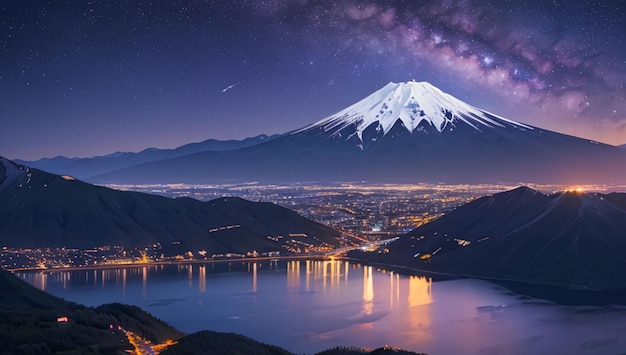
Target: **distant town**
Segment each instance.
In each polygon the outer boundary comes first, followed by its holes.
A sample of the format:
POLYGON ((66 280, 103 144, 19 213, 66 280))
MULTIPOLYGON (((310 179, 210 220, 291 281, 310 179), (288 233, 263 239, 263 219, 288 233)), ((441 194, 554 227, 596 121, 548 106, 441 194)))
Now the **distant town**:
MULTIPOLYGON (((398 184, 370 185, 361 183, 328 185, 305 184, 295 185, 263 185, 251 183, 229 186, 176 184, 160 185, 105 185, 118 190, 135 191, 161 195, 173 198, 184 197, 191 197, 202 201, 206 201, 225 196, 240 197, 251 201, 270 202, 293 210, 306 217, 326 225, 364 237, 403 234, 442 215, 444 212, 478 197, 507 190, 517 186, 511 185, 443 185, 421 184, 398 184)), ((543 186, 543 190, 558 189, 551 186, 543 186)))

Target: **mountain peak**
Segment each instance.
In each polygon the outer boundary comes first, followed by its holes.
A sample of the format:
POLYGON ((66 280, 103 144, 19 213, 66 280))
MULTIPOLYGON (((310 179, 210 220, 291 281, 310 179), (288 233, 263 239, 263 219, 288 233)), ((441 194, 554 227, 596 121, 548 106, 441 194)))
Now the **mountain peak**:
POLYGON ((468 125, 474 130, 480 131, 484 129, 509 126, 532 130, 532 127, 500 117, 470 105, 442 91, 428 82, 409 81, 397 83, 391 82, 360 101, 337 113, 292 133, 297 133, 311 129, 321 128, 325 131, 336 134, 351 126, 355 127, 353 132, 348 139, 357 134, 359 140, 363 141, 363 131, 372 126, 383 135, 387 134, 398 121, 411 133, 422 130, 433 129, 439 132, 450 131, 459 125, 468 125))

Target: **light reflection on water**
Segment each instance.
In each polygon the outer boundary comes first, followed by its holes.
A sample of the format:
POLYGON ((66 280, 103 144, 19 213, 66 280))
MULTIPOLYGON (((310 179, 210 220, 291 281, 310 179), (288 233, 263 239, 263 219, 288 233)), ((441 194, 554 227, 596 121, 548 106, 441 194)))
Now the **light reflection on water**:
POLYGON ((614 354, 626 352, 626 311, 622 308, 565 307, 519 297, 489 282, 474 280, 434 282, 427 277, 409 276, 344 261, 326 260, 271 260, 273 261, 162 265, 46 273, 36 272, 18 272, 18 276, 37 287, 60 297, 90 306, 113 302, 120 302, 139 306, 185 332, 207 329, 240 333, 261 341, 277 345, 298 353, 311 353, 339 345, 377 347, 388 344, 431 354, 614 354))

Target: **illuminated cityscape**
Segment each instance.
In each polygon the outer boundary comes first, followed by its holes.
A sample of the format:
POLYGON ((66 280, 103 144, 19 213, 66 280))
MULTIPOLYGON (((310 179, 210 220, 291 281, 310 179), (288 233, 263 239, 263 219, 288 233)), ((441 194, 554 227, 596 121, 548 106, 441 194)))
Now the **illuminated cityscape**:
MULTIPOLYGON (((439 216, 445 211, 462 204, 482 194, 504 190, 507 186, 459 186, 399 185, 369 186, 340 184, 336 186, 307 186, 251 185, 219 187, 211 186, 170 185, 162 186, 111 186, 119 189, 161 194, 170 197, 191 197, 201 200, 208 200, 227 195, 232 195, 251 200, 275 203, 294 210, 304 216, 337 229, 362 240, 377 239, 404 233, 439 216)), ((322 245, 317 246, 296 235, 267 237, 277 242, 279 238, 287 238, 287 242, 277 251, 261 253, 251 250, 246 253, 229 253, 211 254, 204 250, 191 250, 171 255, 163 250, 164 246, 156 244, 133 248, 124 248, 120 246, 95 246, 91 249, 83 250, 68 248, 13 248, 3 247, 0 251, 0 266, 9 269, 39 269, 113 265, 154 262, 208 260, 250 257, 273 257, 289 255, 322 253, 331 251, 333 247, 322 245)), ((211 233, 229 229, 237 229, 237 224, 209 229, 211 233)))
MULTIPOLYGON (((191 197, 204 201, 224 196, 235 196, 255 201, 270 202, 289 208, 308 218, 342 231, 345 235, 364 242, 391 238, 405 233, 442 215, 446 212, 479 197, 514 188, 509 185, 439 185, 421 184, 411 185, 389 184, 385 185, 341 184, 327 186, 307 185, 270 185, 248 184, 224 186, 171 184, 173 185, 120 185, 108 186, 121 190, 130 190, 163 195, 174 198, 191 197)), ((169 254, 160 243, 141 247, 125 248, 118 246, 97 246, 84 250, 69 248, 15 248, 1 247, 0 252, 0 265, 7 269, 39 269, 113 265, 158 262, 202 261, 252 257, 274 257, 294 255, 313 255, 331 252, 333 247, 325 244, 315 245, 298 235, 268 236, 267 238, 276 241, 285 237, 287 242, 275 251, 259 253, 254 250, 243 253, 225 253, 213 254, 204 250, 190 250, 183 253, 169 254)), ((607 191, 616 187, 600 185, 570 188, 566 186, 545 185, 535 187, 544 191, 555 191, 577 189, 584 189, 588 191, 607 191)), ((211 228, 210 233, 228 229, 237 229, 238 224, 211 228)), ((346 239, 348 247, 352 243, 346 239)))
MULTIPOLYGON (((446 211, 463 204, 477 197, 506 190, 515 187, 510 185, 444 185, 422 184, 394 184, 374 185, 358 183, 349 184, 343 183, 320 185, 313 184, 291 185, 264 185, 251 183, 236 185, 196 185, 180 184, 158 185, 106 185, 109 187, 125 191, 136 191, 173 197, 190 197, 205 201, 225 196, 234 196, 253 201, 271 202, 293 210, 306 217, 329 226, 362 236, 380 236, 405 233, 440 216, 446 211)), ((554 188, 545 185, 545 189, 554 188)))

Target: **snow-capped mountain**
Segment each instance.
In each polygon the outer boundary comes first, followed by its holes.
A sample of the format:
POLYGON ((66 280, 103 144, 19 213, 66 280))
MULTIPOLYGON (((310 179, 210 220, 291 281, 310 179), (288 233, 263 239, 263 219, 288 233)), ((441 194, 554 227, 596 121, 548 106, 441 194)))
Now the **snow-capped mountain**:
POLYGON ((18 248, 45 247, 68 247, 84 249, 105 245, 116 245, 131 247, 160 243, 169 250, 179 249, 175 253, 205 249, 210 255, 231 252, 242 254, 254 250, 261 252, 279 250, 284 254, 292 243, 291 238, 280 238, 276 236, 307 235, 307 244, 339 246, 340 233, 330 228, 308 219, 291 210, 269 203, 248 201, 240 198, 229 197, 203 202, 189 198, 170 198, 142 193, 115 190, 86 183, 69 176, 60 176, 19 165, 0 156, 0 245, 18 248))
POLYGON ((545 130, 501 117, 465 103, 426 82, 391 83, 349 107, 308 126, 281 135, 274 139, 244 148, 218 152, 214 151, 201 152, 135 166, 88 179, 100 183, 165 183, 174 182, 207 183, 231 181, 360 181, 383 182, 395 181, 414 182, 418 181, 459 183, 481 182, 595 183, 616 182, 623 183, 626 179, 626 152, 613 146, 545 130))
POLYGON ((477 131, 509 126, 522 129, 534 129, 529 126, 497 116, 472 106, 444 92, 427 82, 414 82, 390 83, 364 99, 345 109, 316 123, 292 133, 296 134, 313 129, 320 128, 332 135, 339 135, 347 129, 353 129, 354 133, 348 135, 347 140, 354 136, 363 142, 365 130, 373 128, 378 135, 386 136, 396 124, 400 124, 410 133, 417 131, 435 130, 439 132, 448 131, 453 131, 457 125, 467 125, 477 131))

